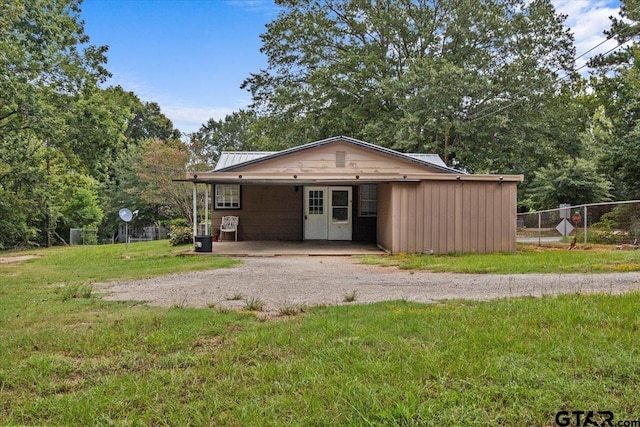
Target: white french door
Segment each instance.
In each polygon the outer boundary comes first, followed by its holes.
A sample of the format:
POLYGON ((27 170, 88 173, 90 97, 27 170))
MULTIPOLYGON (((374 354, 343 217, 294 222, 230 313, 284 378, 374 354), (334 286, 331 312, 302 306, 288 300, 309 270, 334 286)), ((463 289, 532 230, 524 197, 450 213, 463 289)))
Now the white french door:
POLYGON ((305 187, 304 196, 304 240, 352 240, 352 187, 336 187, 314 186, 312 187, 305 187))

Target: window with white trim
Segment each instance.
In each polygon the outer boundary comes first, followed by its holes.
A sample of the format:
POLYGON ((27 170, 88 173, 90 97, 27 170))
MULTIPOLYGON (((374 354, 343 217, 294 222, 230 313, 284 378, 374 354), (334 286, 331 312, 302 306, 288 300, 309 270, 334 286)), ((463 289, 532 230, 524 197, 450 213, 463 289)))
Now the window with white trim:
POLYGON ((361 217, 377 217, 377 184, 361 184, 359 187, 359 212, 361 217))
POLYGON ((215 209, 240 209, 240 184, 215 184, 215 209))

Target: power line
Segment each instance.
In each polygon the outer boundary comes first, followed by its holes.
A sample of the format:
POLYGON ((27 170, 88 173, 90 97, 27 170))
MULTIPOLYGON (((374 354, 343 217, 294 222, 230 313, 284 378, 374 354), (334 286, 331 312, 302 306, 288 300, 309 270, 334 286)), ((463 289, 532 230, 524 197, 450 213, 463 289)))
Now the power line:
MULTIPOLYGON (((468 122, 474 122, 493 115, 505 110, 524 101, 527 98, 521 98, 501 107, 496 110, 488 112, 488 113, 481 116, 477 116, 469 120, 468 122)), ((606 55, 624 45, 627 42, 623 42, 605 52, 601 55, 606 55)), ((557 83, 569 77, 571 74, 564 74, 566 75, 556 78, 550 85, 557 83)), ((586 62, 585 64, 573 70, 575 72, 579 71, 584 68, 588 65, 586 62)), ((521 95, 524 91, 521 91, 515 95, 521 95)))
MULTIPOLYGON (((484 112, 489 110, 493 107, 490 106, 476 113, 474 117, 468 120, 468 122, 474 122, 496 114, 524 101, 527 98, 521 98, 501 107, 496 110, 487 112, 485 115, 484 112)), ((616 32, 612 32, 609 36, 596 45, 572 59, 574 63, 582 57, 598 48, 612 39, 622 31, 631 27, 632 23, 628 23, 621 27, 616 32)), ((628 40, 625 41, 610 49, 601 55, 606 55, 608 54, 624 45, 628 40)), ((550 85, 556 84, 570 76, 572 74, 566 74, 555 79, 550 85)), ((518 96, 529 92, 534 87, 530 86, 514 94, 518 96)), ((571 71, 575 72, 579 71, 587 66, 587 61, 583 65, 571 71)), ((551 72, 554 73, 561 71, 561 68, 557 68, 551 72)))

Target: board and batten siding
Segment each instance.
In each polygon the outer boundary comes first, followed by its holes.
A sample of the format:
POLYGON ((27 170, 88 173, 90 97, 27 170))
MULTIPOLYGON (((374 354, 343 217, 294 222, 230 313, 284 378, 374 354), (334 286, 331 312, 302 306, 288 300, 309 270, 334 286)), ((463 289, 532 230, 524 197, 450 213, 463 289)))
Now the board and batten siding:
POLYGON ((392 183, 379 185, 378 194, 378 243, 393 253, 418 253, 432 251, 437 254, 456 253, 474 253, 511 252, 516 249, 516 212, 517 184, 512 182, 503 182, 443 181, 423 181, 412 183, 392 183))

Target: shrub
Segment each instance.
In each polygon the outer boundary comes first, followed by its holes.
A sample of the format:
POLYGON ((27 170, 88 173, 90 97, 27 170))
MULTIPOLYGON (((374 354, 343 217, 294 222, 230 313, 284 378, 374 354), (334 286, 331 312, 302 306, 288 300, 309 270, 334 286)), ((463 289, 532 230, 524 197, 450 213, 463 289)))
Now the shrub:
POLYGON ((168 233, 170 240, 170 245, 175 246, 189 244, 193 241, 192 231, 189 227, 180 225, 171 225, 168 233))

